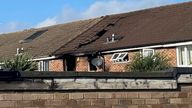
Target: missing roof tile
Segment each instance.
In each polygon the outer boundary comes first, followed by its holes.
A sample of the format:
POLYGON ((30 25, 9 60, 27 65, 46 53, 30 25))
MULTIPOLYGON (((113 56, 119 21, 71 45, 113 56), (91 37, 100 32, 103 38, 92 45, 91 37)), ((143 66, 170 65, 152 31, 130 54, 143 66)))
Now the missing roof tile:
POLYGON ((102 30, 95 35, 99 36, 102 36, 108 31, 104 29, 102 30))

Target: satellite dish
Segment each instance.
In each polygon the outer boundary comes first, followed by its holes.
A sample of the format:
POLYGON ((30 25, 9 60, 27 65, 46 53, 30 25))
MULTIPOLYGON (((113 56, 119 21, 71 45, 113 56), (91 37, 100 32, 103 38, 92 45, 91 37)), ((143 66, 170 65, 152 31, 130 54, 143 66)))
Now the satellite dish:
POLYGON ((91 62, 94 66, 98 67, 102 65, 103 64, 103 60, 99 58, 95 58, 91 60, 91 62))

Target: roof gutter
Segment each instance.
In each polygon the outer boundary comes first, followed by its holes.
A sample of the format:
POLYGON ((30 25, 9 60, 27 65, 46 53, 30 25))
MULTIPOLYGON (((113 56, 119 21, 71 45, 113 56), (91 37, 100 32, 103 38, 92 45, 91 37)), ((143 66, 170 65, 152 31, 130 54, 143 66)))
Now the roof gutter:
POLYGON ((157 45, 149 46, 141 47, 133 48, 121 49, 117 50, 107 51, 102 52, 103 54, 110 53, 121 52, 130 51, 144 49, 148 49, 159 48, 163 48, 174 47, 188 45, 192 45, 192 41, 188 41, 190 42, 182 42, 170 44, 157 45))
POLYGON ((31 59, 34 61, 39 61, 46 60, 55 59, 56 57, 57 56, 53 56, 49 57, 45 57, 41 58, 31 59))

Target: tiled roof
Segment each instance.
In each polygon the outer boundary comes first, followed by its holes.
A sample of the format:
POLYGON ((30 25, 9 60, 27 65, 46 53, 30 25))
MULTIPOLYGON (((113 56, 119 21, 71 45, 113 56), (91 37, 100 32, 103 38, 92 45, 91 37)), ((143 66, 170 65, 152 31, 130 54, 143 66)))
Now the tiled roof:
POLYGON ((46 56, 50 56, 55 50, 60 48, 60 47, 65 45, 68 42, 75 38, 82 33, 91 27, 102 19, 103 18, 95 18, 97 19, 93 19, 80 21, 64 24, 37 29, 24 30, 24 31, 12 33, 5 34, 1 34, 0 37, 0 58, 9 57, 11 57, 15 55, 16 53, 16 49, 19 48, 24 48, 24 51, 27 52, 33 56, 37 58, 37 57, 46 56))
POLYGON ((127 13, 113 15, 105 16, 101 21, 79 36, 66 45, 57 50, 54 54, 59 55, 68 54, 85 53, 89 53, 105 51, 127 48, 131 48, 143 46, 163 44, 179 42, 190 41, 192 40, 192 2, 188 2, 180 4, 164 6, 161 7, 148 9, 127 13), (115 34, 119 41, 111 42, 107 42, 107 38, 110 40, 112 34, 115 34))

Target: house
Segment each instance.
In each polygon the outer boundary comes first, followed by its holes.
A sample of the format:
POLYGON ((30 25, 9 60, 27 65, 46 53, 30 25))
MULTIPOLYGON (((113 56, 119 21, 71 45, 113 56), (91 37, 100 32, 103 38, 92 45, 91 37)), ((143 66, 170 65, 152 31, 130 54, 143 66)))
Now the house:
POLYGON ((129 64, 133 60, 133 56, 137 53, 141 53, 145 56, 147 56, 158 52, 166 55, 171 59, 170 63, 175 67, 192 67, 192 2, 186 2, 186 3, 164 6, 132 12, 105 16, 98 18, 80 21, 64 24, 43 28, 26 30, 21 32, 11 33, 0 35, 0 58, 10 58, 21 52, 26 52, 32 55, 35 61, 37 61, 39 65, 39 71, 96 71, 125 72, 125 66, 129 64))
POLYGON ((11 58, 15 56, 17 54, 24 52, 28 53, 32 56, 34 60, 38 62, 39 71, 63 71, 63 59, 58 58, 54 55, 52 53, 69 42, 73 39, 77 37, 77 36, 93 26, 95 24, 99 22, 102 18, 97 18, 93 19, 87 20, 72 22, 73 23, 61 24, 59 25, 42 28, 25 30, 23 31, 13 33, 3 34, 0 35, 0 60, 6 58, 11 58))
POLYGON ((97 23, 93 26, 57 50, 52 54, 64 60, 64 66, 65 70, 73 71, 109 71, 111 72, 116 71, 121 72, 125 71, 125 66, 130 63, 133 59, 134 54, 139 52, 146 56, 153 54, 158 52, 166 55, 171 59, 170 63, 175 67, 192 67, 192 2, 186 2, 188 3, 177 4, 148 9, 127 13, 113 15, 109 15, 104 17, 97 23))

